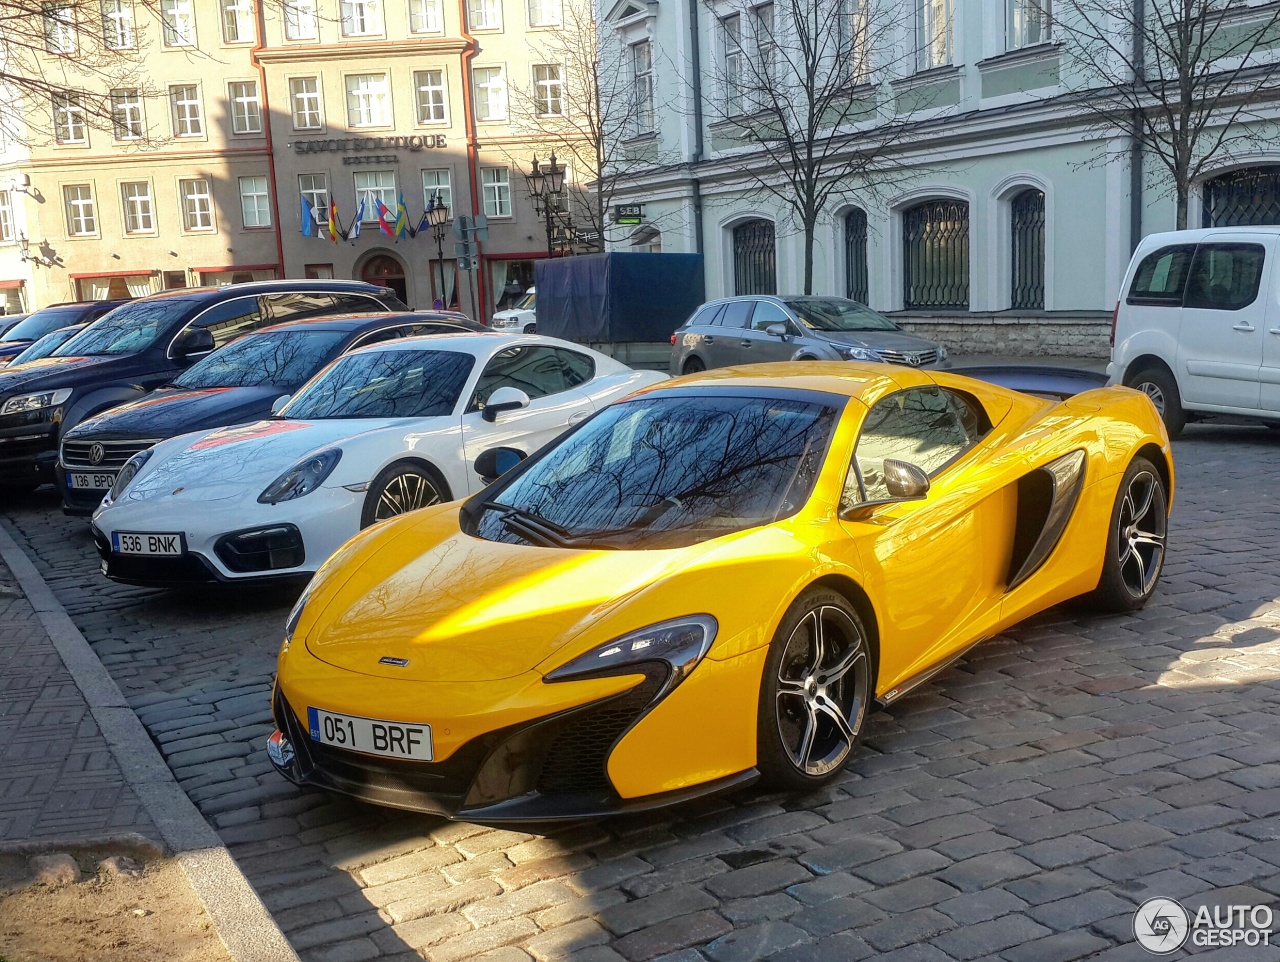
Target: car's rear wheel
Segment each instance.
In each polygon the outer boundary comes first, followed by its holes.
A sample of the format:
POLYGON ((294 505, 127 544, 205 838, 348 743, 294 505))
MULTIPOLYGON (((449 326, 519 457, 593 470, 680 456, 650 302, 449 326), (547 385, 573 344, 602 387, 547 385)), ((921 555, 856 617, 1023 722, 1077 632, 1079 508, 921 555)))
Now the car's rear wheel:
POLYGON ((1186 414, 1182 407, 1176 380, 1168 371, 1161 367, 1152 366, 1142 369, 1126 378, 1126 385, 1140 391, 1149 397, 1165 424, 1168 434, 1172 438, 1180 434, 1186 422, 1186 414))
POLYGON ((693 374, 707 370, 705 364, 700 358, 694 356, 687 359, 684 363, 682 370, 682 374, 693 374))
POLYGON ((1092 603, 1103 610, 1121 612, 1137 610, 1145 605, 1155 590, 1164 562, 1168 520, 1168 502, 1166 486, 1162 476, 1152 463, 1143 457, 1136 457, 1131 463, 1121 481, 1111 519, 1103 570, 1097 587, 1090 597, 1092 603))
POLYGON ((852 758, 857 747, 874 692, 873 662, 867 634, 857 613, 843 596, 822 587, 805 591, 789 608, 771 642, 762 680, 758 717, 758 766, 766 783, 779 788, 806 790, 832 781, 852 758))
POLYGON ((452 500, 447 484, 439 474, 428 466, 417 463, 401 463, 392 465, 382 471, 370 486, 362 512, 361 527, 366 527, 376 522, 444 501, 452 500))
POLYGON ((527 335, 536 333, 536 323, 526 324, 523 329, 523 333, 527 335))

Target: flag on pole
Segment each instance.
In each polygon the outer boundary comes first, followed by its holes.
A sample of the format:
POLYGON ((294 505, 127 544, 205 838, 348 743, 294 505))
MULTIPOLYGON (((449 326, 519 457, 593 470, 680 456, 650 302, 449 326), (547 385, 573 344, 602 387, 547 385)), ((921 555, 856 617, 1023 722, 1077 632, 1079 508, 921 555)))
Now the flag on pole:
POLYGON ((388 236, 395 236, 396 231, 394 218, 392 212, 379 197, 376 201, 379 225, 382 233, 388 236))
POLYGON ((416 235, 424 230, 429 224, 429 210, 424 210, 424 211, 416 227, 411 229, 409 233, 409 237, 416 237, 416 235))
POLYGON ((338 210, 336 199, 331 198, 329 206, 329 216, 328 231, 330 239, 335 243, 339 241, 338 210))
POLYGON ((312 206, 305 195, 301 195, 301 234, 305 237, 311 237, 317 235, 317 225, 315 215, 312 206))
POLYGON ((347 239, 353 240, 359 237, 361 232, 361 226, 363 221, 365 210, 365 198, 361 198, 357 214, 348 233, 347 239))
POLYGON ((395 236, 402 237, 408 236, 409 232, 407 209, 404 201, 403 192, 401 191, 398 197, 395 224, 395 236))

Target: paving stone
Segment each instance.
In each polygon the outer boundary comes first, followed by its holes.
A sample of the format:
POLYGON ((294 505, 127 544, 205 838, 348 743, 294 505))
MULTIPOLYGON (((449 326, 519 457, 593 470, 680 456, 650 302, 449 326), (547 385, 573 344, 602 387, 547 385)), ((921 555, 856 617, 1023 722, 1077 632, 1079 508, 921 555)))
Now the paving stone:
POLYGON ((1051 930, 1022 915, 1012 914, 997 919, 968 926, 941 935, 933 940, 934 944, 952 957, 965 961, 1000 952, 1052 934, 1051 930))
POLYGON ((702 890, 689 886, 679 886, 651 896, 604 909, 599 915, 600 922, 617 935, 624 935, 698 910, 713 908, 716 904, 714 899, 702 890))
POLYGON ((804 866, 819 874, 826 874, 871 862, 902 850, 902 845, 893 840, 874 836, 867 836, 832 845, 825 846, 801 856, 799 860, 804 866))
POLYGON ((886 918, 888 914, 885 910, 862 899, 853 897, 846 897, 829 900, 804 909, 793 916, 790 922, 813 935, 819 937, 859 927, 886 918))
POLYGON ((784 921, 770 921, 743 928, 736 929, 708 944, 703 950, 704 954, 716 962, 758 962, 794 945, 809 940, 808 933, 784 921))
POLYGON ((1060 932, 1072 929, 1082 929, 1095 922, 1125 912, 1132 912, 1134 905, 1104 890, 1095 890, 1064 899, 1046 903, 1029 909, 1026 914, 1036 921, 1060 932))
POLYGON ((959 890, 968 892, 984 890, 1002 882, 1036 873, 1037 866, 1014 852, 997 852, 971 858, 954 864, 937 874, 938 879, 959 890))
POLYGON ((895 915, 891 918, 859 929, 857 935, 876 949, 883 952, 928 940, 955 927, 956 923, 948 917, 929 907, 895 915))
POLYGON ((630 962, 644 962, 671 951, 689 946, 707 943, 733 930, 731 924, 714 912, 702 911, 671 918, 660 924, 634 931, 615 942, 612 947, 630 962))
POLYGON ((706 888, 721 899, 748 897, 780 890, 813 878, 804 867, 790 860, 778 859, 718 875, 708 880, 706 888))

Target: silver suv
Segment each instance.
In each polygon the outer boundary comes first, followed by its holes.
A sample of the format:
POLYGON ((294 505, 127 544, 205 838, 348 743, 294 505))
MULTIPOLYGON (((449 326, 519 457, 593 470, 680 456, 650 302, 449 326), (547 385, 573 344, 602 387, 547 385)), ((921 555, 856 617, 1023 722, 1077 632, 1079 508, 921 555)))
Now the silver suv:
POLYGON ((672 337, 671 373, 678 376, 707 369, 758 362, 797 360, 859 360, 935 368, 947 359, 947 349, 937 342, 905 332, 887 318, 857 302, 843 298, 814 296, 749 296, 720 299, 703 305, 672 337))

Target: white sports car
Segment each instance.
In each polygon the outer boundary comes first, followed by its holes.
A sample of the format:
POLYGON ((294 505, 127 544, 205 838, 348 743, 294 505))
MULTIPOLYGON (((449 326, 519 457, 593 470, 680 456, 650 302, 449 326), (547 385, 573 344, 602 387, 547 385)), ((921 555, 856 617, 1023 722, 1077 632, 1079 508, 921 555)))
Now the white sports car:
POLYGON ((486 484, 474 469, 477 457, 486 450, 508 446, 529 455, 601 407, 667 375, 635 370, 578 345, 542 336, 483 333, 412 338, 374 345, 335 360, 290 398, 277 400, 272 419, 175 437, 128 460, 93 518, 93 532, 107 577, 126 583, 165 586, 214 580, 228 582, 310 574, 362 527, 400 513, 471 494, 486 484))

